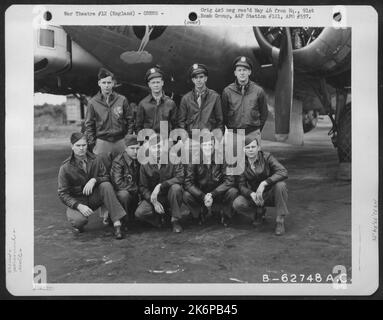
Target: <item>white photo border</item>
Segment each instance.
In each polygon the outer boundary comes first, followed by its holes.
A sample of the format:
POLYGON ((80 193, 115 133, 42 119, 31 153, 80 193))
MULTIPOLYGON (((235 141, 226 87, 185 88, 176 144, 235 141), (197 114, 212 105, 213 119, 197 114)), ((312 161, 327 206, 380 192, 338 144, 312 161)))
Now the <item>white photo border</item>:
MULTIPOLYGON (((264 295, 371 295, 377 290, 379 282, 378 232, 373 228, 377 218, 379 165, 378 152, 378 15, 372 6, 346 6, 337 8, 344 11, 343 27, 352 27, 352 91, 352 283, 343 288, 336 288, 331 284, 137 284, 49 284, 39 287, 33 285, 34 256, 33 149, 33 96, 34 92, 33 71, 33 25, 41 22, 41 12, 46 9, 52 13, 53 18, 50 24, 63 25, 122 25, 127 24, 123 17, 67 17, 62 13, 68 9, 68 5, 13 5, 5 12, 5 67, 6 135, 5 139, 6 171, 6 285, 9 292, 15 296, 24 295, 40 296, 53 295, 145 295, 149 296, 162 295, 170 296, 217 295, 243 296, 264 295), (9 263, 10 255, 17 255, 19 259, 18 271, 14 273, 9 263), (23 200, 19 201, 22 193, 23 200)), ((150 25, 184 25, 191 11, 198 12, 201 7, 217 7, 215 5, 94 5, 90 9, 94 11, 113 8, 115 10, 138 10, 144 7, 152 11, 157 10, 165 14, 150 17, 150 25)), ((217 25, 226 24, 268 26, 275 24, 279 26, 334 26, 333 14, 335 6, 303 6, 316 10, 310 21, 300 20, 279 21, 242 19, 234 22, 214 19, 203 21, 203 25, 217 25)), ((146 25, 145 16, 129 17, 129 25, 146 25)), ((83 5, 72 5, 70 10, 87 10, 91 6, 83 5)), ((219 5, 219 7, 247 7, 243 5, 219 5)), ((286 6, 266 6, 270 7, 288 7, 286 6)))

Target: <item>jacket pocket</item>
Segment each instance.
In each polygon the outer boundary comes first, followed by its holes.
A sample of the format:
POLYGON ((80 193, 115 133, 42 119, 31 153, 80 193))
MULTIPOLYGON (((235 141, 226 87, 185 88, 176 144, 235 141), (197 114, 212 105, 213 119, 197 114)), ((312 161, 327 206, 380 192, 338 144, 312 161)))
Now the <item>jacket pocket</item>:
POLYGON ((206 177, 206 171, 202 165, 199 165, 197 171, 198 179, 206 177))
POLYGON ((111 107, 111 113, 114 118, 118 120, 122 120, 124 117, 124 108, 123 101, 122 99, 118 99, 111 107))
POLYGON ((220 182, 223 178, 223 174, 221 170, 221 169, 216 168, 218 169, 216 170, 214 170, 212 176, 213 181, 218 182, 220 182))
POLYGON ((251 115, 252 119, 254 119, 258 120, 260 117, 260 113, 256 107, 253 107, 251 111, 251 115))
POLYGON ((81 186, 74 186, 76 187, 72 187, 72 192, 73 196, 77 196, 82 195, 83 187, 81 186))
POLYGON ((217 121, 214 115, 211 115, 208 121, 208 123, 212 126, 210 127, 215 128, 217 121))
POLYGON ((170 109, 166 108, 164 108, 161 112, 161 120, 167 120, 169 119, 170 109))
POLYGON ((236 121, 235 120, 235 111, 233 109, 229 109, 227 112, 227 121, 229 126, 233 125, 236 121))
POLYGON ((143 127, 146 128, 152 128, 154 124, 154 117, 152 115, 146 114, 143 120, 144 120, 143 123, 143 127))
POLYGON ((231 117, 234 115, 235 111, 233 109, 229 109, 227 113, 228 116, 231 117))
POLYGON ((246 125, 255 126, 259 126, 260 124, 260 113, 256 106, 252 106, 254 107, 248 107, 248 108, 245 112, 245 116, 244 121, 246 125))

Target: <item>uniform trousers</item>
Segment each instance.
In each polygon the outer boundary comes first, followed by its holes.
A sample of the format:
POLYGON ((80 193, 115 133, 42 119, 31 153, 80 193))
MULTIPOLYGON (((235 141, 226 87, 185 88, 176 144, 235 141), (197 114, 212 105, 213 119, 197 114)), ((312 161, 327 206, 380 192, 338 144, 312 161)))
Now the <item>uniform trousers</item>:
MULTIPOLYGON (((105 157, 109 154, 113 154, 116 155, 124 151, 125 150, 125 146, 124 139, 121 139, 115 142, 110 142, 105 140, 99 139, 98 138, 92 152, 97 155, 98 155, 102 154, 103 158, 103 162, 106 168, 110 170, 112 159, 105 160, 108 159, 105 157)), ((104 206, 102 206, 97 210, 100 217, 104 217, 103 218, 105 222, 109 214, 107 208, 104 206)))
POLYGON ((107 154, 110 153, 117 154, 124 151, 125 150, 125 146, 124 139, 121 139, 115 142, 110 142, 105 140, 99 139, 97 139, 95 145, 93 149, 93 153, 97 155, 103 153, 107 154))
MULTIPOLYGON (((213 212, 222 212, 226 217, 231 218, 233 213, 232 205, 234 201, 238 196, 239 192, 236 188, 231 188, 224 194, 213 198, 213 204, 211 210, 213 212)), ((189 209, 194 219, 195 218, 199 218, 202 210, 208 210, 204 205, 203 199, 195 198, 192 194, 185 190, 183 198, 185 203, 189 209)))
POLYGON ((135 194, 126 190, 120 190, 116 192, 116 195, 119 201, 123 207, 126 213, 129 220, 130 221, 134 220, 134 215, 136 208, 137 210, 138 202, 138 194, 135 194))
MULTIPOLYGON (((269 190, 264 191, 263 196, 264 202, 264 206, 275 206, 277 218, 286 216, 289 212, 288 213, 287 203, 288 197, 287 188, 285 182, 281 181, 272 186, 269 190)), ((253 200, 240 195, 234 200, 233 207, 236 212, 243 215, 253 218, 257 207, 253 200)))
MULTIPOLYGON (((125 211, 118 200, 115 194, 113 187, 110 182, 103 182, 96 187, 95 186, 91 195, 87 197, 85 196, 77 199, 80 203, 86 205, 93 210, 97 209, 103 204, 109 212, 112 221, 115 222, 120 220, 126 215, 125 211)), ((88 223, 88 217, 86 217, 79 211, 75 209, 67 207, 67 217, 72 226, 76 228, 80 228, 84 226, 88 223)))
MULTIPOLYGON (((164 209, 166 214, 171 216, 171 222, 179 221, 185 218, 189 213, 189 212, 186 206, 183 202, 183 188, 179 184, 175 184, 169 187, 168 192, 161 192, 158 196, 158 200, 162 205, 164 209)), ((148 200, 144 200, 140 202, 135 213, 136 218, 140 220, 151 224, 157 227, 160 225, 160 215, 154 210, 154 206, 148 200)))

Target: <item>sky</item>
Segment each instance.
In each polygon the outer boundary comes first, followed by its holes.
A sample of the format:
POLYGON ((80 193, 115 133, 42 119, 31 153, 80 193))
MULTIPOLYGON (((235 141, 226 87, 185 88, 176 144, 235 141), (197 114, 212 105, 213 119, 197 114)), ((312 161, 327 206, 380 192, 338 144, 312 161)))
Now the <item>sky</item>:
POLYGON ((61 104, 64 102, 66 102, 66 96, 49 94, 37 93, 35 93, 34 96, 34 105, 41 105, 45 103, 52 104, 61 104))

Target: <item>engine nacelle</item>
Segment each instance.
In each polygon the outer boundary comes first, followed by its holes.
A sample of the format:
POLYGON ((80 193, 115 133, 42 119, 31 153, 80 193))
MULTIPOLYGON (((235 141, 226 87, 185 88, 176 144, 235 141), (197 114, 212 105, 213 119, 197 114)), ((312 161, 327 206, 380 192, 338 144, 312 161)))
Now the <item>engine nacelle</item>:
MULTIPOLYGON (((298 72, 324 74, 327 76, 335 75, 343 72, 350 68, 351 56, 351 28, 344 29, 331 27, 321 28, 304 28, 290 28, 293 47, 294 67, 298 72)), ((260 47, 265 54, 272 58, 272 63, 277 64, 279 53, 279 47, 283 32, 283 28, 272 28, 254 27, 253 31, 260 47)))
POLYGON ((34 41, 35 45, 34 56, 34 72, 36 78, 43 77, 49 74, 55 74, 67 71, 71 68, 71 42, 69 37, 65 31, 60 27, 47 25, 43 28, 37 29, 34 33, 34 41))
POLYGON ((48 25, 43 28, 36 30, 34 34, 35 47, 34 58, 34 69, 35 79, 40 79, 50 75, 58 75, 70 71, 79 74, 89 72, 95 74, 102 65, 95 57, 78 45, 76 42, 72 41, 70 37, 62 27, 48 25))

